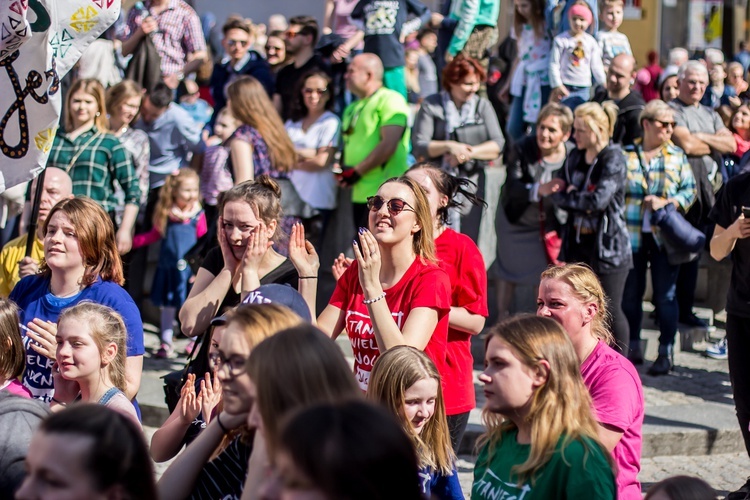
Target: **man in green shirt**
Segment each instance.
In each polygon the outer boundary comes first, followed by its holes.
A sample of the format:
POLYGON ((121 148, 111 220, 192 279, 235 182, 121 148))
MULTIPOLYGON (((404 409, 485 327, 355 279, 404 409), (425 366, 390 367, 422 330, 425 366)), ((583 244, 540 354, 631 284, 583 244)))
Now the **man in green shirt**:
POLYGON ((380 185, 389 178, 402 175, 407 169, 407 158, 410 135, 407 123, 409 109, 406 101, 402 95, 383 86, 383 65, 377 55, 366 53, 354 57, 347 70, 346 77, 347 87, 359 100, 349 105, 344 112, 342 122, 343 151, 342 162, 343 172, 338 176, 341 186, 351 187, 355 226, 367 226, 367 198, 376 194, 380 185))

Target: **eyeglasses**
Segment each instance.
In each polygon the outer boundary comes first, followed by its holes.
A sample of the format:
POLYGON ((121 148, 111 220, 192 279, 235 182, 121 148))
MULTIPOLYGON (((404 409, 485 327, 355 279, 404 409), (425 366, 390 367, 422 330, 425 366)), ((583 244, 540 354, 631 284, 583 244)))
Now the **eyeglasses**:
POLYGON ((226 368, 230 378, 234 378, 245 373, 245 368, 246 358, 238 355, 232 356, 228 359, 220 352, 211 358, 215 363, 217 371, 222 371, 226 368))
POLYGON ((672 122, 662 121, 651 117, 650 121, 661 126, 661 127, 665 128, 669 127, 673 128, 677 125, 676 124, 673 120, 672 122))
POLYGON ((414 212, 415 210, 405 200, 397 198, 393 198, 387 201, 378 195, 367 198, 367 206, 370 211, 376 212, 380 210, 383 206, 385 204, 390 215, 395 216, 405 210, 414 212))
POLYGON ((231 47, 238 45, 241 47, 244 47, 248 45, 249 41, 247 40, 233 40, 229 39, 231 40, 227 40, 227 44, 231 47))
POLYGON ((304 88, 302 92, 306 95, 311 95, 315 94, 320 95, 324 95, 328 93, 328 89, 326 88, 321 89, 309 88, 304 88))

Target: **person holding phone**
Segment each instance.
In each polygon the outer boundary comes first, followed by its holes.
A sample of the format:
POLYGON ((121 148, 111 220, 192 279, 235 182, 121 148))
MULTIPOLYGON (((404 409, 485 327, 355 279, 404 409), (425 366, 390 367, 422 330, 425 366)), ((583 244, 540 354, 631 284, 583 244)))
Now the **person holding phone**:
MULTIPOLYGON (((750 171, 731 178, 717 194, 716 202, 708 216, 709 220, 715 223, 714 234, 710 242, 711 256, 718 261, 731 254, 733 266, 727 300, 726 336, 723 351, 728 358, 729 371, 738 420, 746 448, 750 455, 750 366, 744 361, 750 348, 750 289, 750 171)), ((729 494, 728 498, 750 492, 750 478, 737 492, 729 494)))

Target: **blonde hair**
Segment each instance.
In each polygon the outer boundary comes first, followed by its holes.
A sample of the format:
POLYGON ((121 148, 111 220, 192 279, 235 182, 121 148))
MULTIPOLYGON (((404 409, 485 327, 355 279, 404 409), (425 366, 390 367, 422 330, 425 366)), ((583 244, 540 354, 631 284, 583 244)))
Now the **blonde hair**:
POLYGON ((398 418, 404 430, 412 439, 417 455, 420 467, 428 467, 444 475, 451 475, 455 458, 452 448, 445 410, 444 400, 441 385, 441 378, 434 364, 426 354, 411 346, 399 346, 388 350, 379 357, 375 363, 371 375, 367 393, 368 398, 382 404, 398 418), (410 422, 404 416, 405 393, 411 386, 423 379, 434 379, 439 386, 433 415, 426 423, 421 434, 414 433, 410 422))
POLYGON ((273 303, 264 304, 242 304, 236 308, 226 313, 227 320, 226 325, 237 324, 243 331, 245 339, 252 348, 267 338, 282 330, 296 326, 304 321, 285 306, 273 303))
POLYGON ((662 116, 666 113, 673 117, 673 109, 665 102, 659 99, 655 99, 648 102, 645 106, 639 117, 639 122, 642 126, 644 120, 653 120, 660 116, 662 116))
POLYGON ((436 263, 436 256, 433 235, 433 228, 434 226, 426 192, 416 181, 406 176, 392 178, 384 182, 381 186, 392 182, 401 184, 406 186, 412 191, 415 202, 413 208, 420 230, 413 235, 413 241, 412 245, 414 253, 419 257, 428 262, 436 263))
POLYGON ((232 113, 240 122, 256 129, 267 145, 273 168, 280 172, 287 172, 292 170, 297 160, 297 154, 293 144, 286 131, 283 123, 262 85, 255 78, 248 76, 243 76, 231 83, 227 89, 227 96, 229 100, 232 113))
POLYGON ((76 305, 64 310, 58 318, 58 326, 64 321, 72 319, 88 326, 92 338, 99 352, 100 358, 109 344, 114 343, 116 347, 116 353, 113 359, 106 367, 107 373, 114 386, 123 392, 126 392, 126 346, 127 330, 122 316, 110 307, 90 301, 82 301, 76 305))
POLYGON ((607 146, 613 134, 619 108, 611 101, 606 101, 601 104, 591 102, 586 102, 577 107, 574 112, 574 116, 583 120, 585 124, 594 134, 597 138, 597 145, 602 149, 607 146))
MULTIPOLYGON (((529 479, 533 485, 537 474, 558 450, 564 456, 566 447, 574 441, 581 440, 588 454, 591 446, 598 446, 612 467, 611 455, 603 447, 598 438, 598 425, 592 413, 592 400, 580 374, 580 364, 570 339, 560 324, 552 319, 525 314, 508 319, 494 326, 485 340, 485 352, 491 340, 496 337, 509 345, 518 360, 528 367, 534 369, 542 369, 541 361, 547 361, 549 368, 546 380, 532 395, 526 420, 530 425, 531 442, 529 456, 525 462, 513 466, 511 472, 518 475, 518 485, 529 479)), ((492 462, 494 452, 504 433, 518 426, 500 414, 490 412, 485 407, 483 418, 487 431, 480 439, 479 445, 489 445, 487 463, 492 462)))
POLYGON ((562 266, 548 267, 541 275, 541 280, 550 279, 562 281, 571 287, 575 296, 583 303, 595 303, 598 311, 592 320, 591 329, 594 336, 610 345, 614 345, 614 337, 607 325, 609 314, 607 308, 607 297, 599 280, 595 273, 589 266, 579 263, 568 264, 562 266))
POLYGON ((541 108, 536 123, 537 127, 546 119, 549 117, 556 117, 560 123, 561 131, 564 133, 568 133, 571 131, 574 119, 573 113, 568 107, 556 102, 550 102, 541 108))
POLYGON ((617 6, 624 7, 624 1, 622 0, 601 0, 601 9, 602 11, 606 8, 610 6, 617 6))
MULTIPOLYGON (((127 100, 135 97, 142 98, 143 94, 143 88, 135 81, 126 79, 111 87, 106 92, 106 104, 107 112, 111 115, 127 100)), ((138 117, 137 113, 131 122, 137 121, 138 117)))
POLYGON ((164 235, 165 233, 169 214, 175 204, 175 194, 185 180, 192 179, 199 183, 200 179, 196 171, 190 168, 181 168, 166 177, 165 184, 159 189, 159 197, 154 211, 153 220, 153 226, 158 229, 159 233, 164 235))
POLYGON ((72 96, 77 92, 82 91, 94 97, 97 105, 97 114, 95 118, 94 123, 99 132, 109 132, 109 123, 107 117, 107 112, 105 102, 105 92, 103 87, 99 80, 91 78, 76 80, 68 91, 66 102, 64 117, 65 128, 68 133, 74 129, 71 105, 72 96))

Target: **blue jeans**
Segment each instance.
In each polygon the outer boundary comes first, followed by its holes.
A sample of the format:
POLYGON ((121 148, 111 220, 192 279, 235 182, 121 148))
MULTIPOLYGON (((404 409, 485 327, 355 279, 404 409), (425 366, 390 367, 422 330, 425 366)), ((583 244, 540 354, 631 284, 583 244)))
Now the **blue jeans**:
MULTIPOLYGON (((524 96, 526 88, 521 96, 512 96, 507 122, 507 129, 508 135, 512 142, 516 142, 526 135, 527 128, 531 127, 531 133, 535 132, 535 123, 525 122, 523 118, 523 106, 524 96)), ((550 85, 541 85, 541 107, 548 103, 550 92, 550 85)))
POLYGON ((562 104, 568 107, 573 111, 581 104, 590 100, 591 94, 590 87, 578 87, 566 85, 567 90, 569 91, 569 95, 560 102, 562 104))
POLYGON ((633 261, 634 267, 630 270, 626 283, 622 303, 622 307, 630 327, 630 338, 631 348, 639 348, 641 325, 643 313, 642 302, 646 287, 646 276, 647 268, 650 261, 653 292, 653 301, 656 307, 660 333, 659 346, 673 345, 677 330, 678 314, 678 307, 676 299, 676 285, 679 266, 669 264, 666 251, 658 247, 651 233, 642 233, 641 249, 633 254, 633 261))

